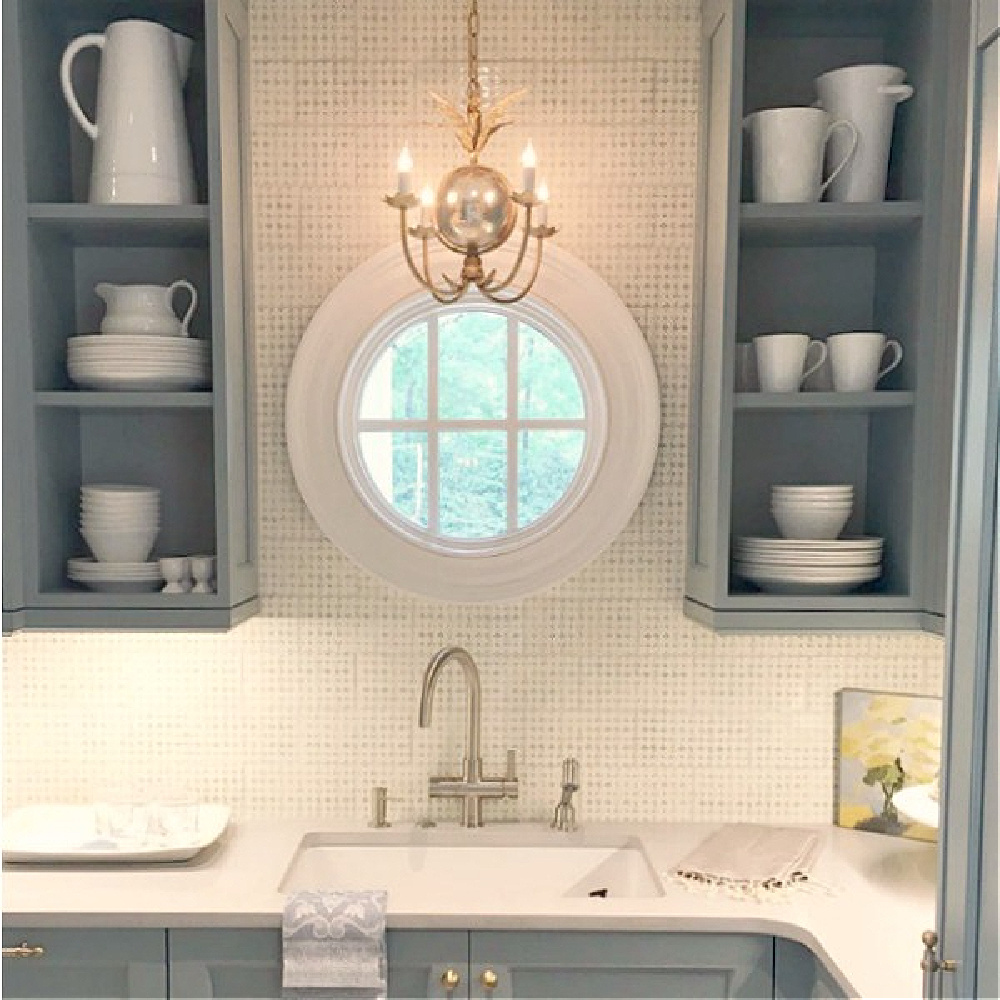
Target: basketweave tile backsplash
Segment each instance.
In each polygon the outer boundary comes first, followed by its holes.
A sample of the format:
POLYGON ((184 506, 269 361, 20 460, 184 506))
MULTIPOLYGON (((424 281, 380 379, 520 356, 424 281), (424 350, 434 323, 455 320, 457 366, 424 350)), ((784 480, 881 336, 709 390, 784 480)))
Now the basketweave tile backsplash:
MULTIPOLYGON (((459 147, 433 120, 428 88, 462 98, 465 68, 465 0, 251 0, 262 614, 225 635, 20 634, 4 640, 4 807, 35 801, 83 801, 111 794, 186 794, 231 803, 237 816, 342 815, 365 819, 372 785, 388 784, 395 819, 426 815, 425 778, 458 765, 464 735, 460 672, 445 671, 431 730, 416 727, 420 678, 429 655, 446 642, 466 645, 482 667, 486 769, 500 773, 508 746, 519 751, 521 800, 487 807, 493 816, 547 818, 555 801, 562 757, 574 754, 581 761, 580 815, 585 819, 825 822, 832 816, 834 694, 845 686, 939 695, 942 670, 941 641, 917 634, 715 635, 681 613, 685 527, 687 406, 699 88, 699 0, 482 0, 480 54, 488 94, 530 87, 511 127, 491 144, 492 162, 516 176, 518 151, 530 136, 550 185, 559 244, 594 267, 623 297, 649 341, 661 383, 662 433, 658 463, 642 505, 620 537, 588 567, 541 595, 510 605, 483 607, 432 604, 397 592, 350 563, 322 537, 299 498, 286 456, 283 429, 285 383, 297 344, 317 305, 351 269, 395 238, 397 220, 380 199, 394 184, 394 157, 405 140, 427 178, 459 161, 459 147)), ((433 815, 448 816, 451 803, 435 803, 433 815)))

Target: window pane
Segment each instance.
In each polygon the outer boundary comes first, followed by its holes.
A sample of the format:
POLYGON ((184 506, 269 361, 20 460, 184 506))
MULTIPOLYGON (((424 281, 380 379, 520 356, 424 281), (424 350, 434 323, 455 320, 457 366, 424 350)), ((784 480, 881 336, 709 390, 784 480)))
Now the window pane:
POLYGON ((540 331, 521 322, 518 329, 518 401, 519 417, 523 419, 561 418, 570 419, 584 417, 583 396, 575 371, 563 351, 540 331))
POLYGON ((360 413, 361 419, 425 419, 427 415, 427 323, 421 322, 410 327, 391 340, 376 359, 363 386, 360 413))
POLYGON ((423 527, 427 528, 427 433, 397 432, 361 432, 360 439, 363 461, 375 485, 390 506, 407 519, 423 527))
POLYGON ((584 432, 579 430, 556 431, 552 430, 521 431, 518 437, 518 528, 524 528, 542 516, 558 502, 568 488, 579 466, 584 446, 584 432))
POLYGON ((485 432, 449 432, 441 434, 439 440, 439 502, 440 532, 442 536, 463 539, 479 539, 507 534, 507 436, 504 432, 489 431, 485 432))
POLYGON ((439 342, 438 376, 439 384, 439 418, 444 419, 504 419, 506 415, 507 381, 507 321, 504 316, 493 312, 472 311, 460 313, 451 313, 441 317, 438 328, 439 342))

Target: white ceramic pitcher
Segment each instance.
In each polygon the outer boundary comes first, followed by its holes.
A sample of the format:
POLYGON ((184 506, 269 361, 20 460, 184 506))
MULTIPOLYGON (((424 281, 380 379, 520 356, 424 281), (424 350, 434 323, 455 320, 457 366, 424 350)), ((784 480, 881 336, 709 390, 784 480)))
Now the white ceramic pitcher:
POLYGON ((93 203, 187 204, 196 198, 191 152, 181 95, 193 47, 192 40, 153 21, 128 19, 112 22, 104 33, 87 33, 71 41, 62 55, 59 80, 69 109, 94 144, 89 199, 93 203), (101 50, 95 117, 93 122, 84 114, 72 86, 71 68, 77 53, 91 46, 101 50))
MULTIPOLYGON (((869 202, 885 200, 890 149, 896 106, 913 95, 913 87, 903 83, 905 71, 898 67, 881 64, 865 64, 843 67, 823 74, 815 80, 819 105, 832 116, 850 119, 856 125, 858 132, 857 150, 850 163, 830 185, 828 199, 837 202, 869 202)), ((834 136, 828 149, 828 155, 834 163, 843 152, 846 141, 843 136, 834 136)))
POLYGON ((100 325, 100 333, 111 335, 176 336, 188 336, 190 321, 198 302, 197 292, 192 284, 186 280, 180 279, 167 286, 141 284, 131 285, 119 285, 103 282, 95 286, 95 293, 106 303, 106 313, 100 325), (175 315, 173 304, 175 293, 182 289, 187 291, 190 297, 188 308, 180 319, 175 315))
POLYGON ((822 109, 813 107, 783 107, 757 111, 747 116, 743 123, 750 133, 752 146, 754 201, 771 203, 795 203, 816 202, 843 169, 853 154, 858 141, 857 129, 850 121, 836 118, 822 109), (823 179, 824 149, 835 133, 844 133, 846 146, 828 177, 823 179))

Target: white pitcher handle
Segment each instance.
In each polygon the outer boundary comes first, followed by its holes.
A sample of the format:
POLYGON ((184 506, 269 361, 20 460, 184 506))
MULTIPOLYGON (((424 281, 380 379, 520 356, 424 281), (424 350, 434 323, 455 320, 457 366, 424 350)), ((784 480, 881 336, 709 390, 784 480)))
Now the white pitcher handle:
POLYGON ((887 84, 879 86, 878 90, 879 94, 893 98, 896 104, 903 102, 913 96, 914 91, 912 86, 908 84, 902 84, 892 85, 887 84))
POLYGON ((60 82, 65 99, 71 112, 84 131, 92 140, 97 138, 98 132, 97 126, 84 114, 73 89, 71 75, 71 65, 76 55, 83 49, 89 47, 96 47, 103 50, 105 43, 105 35, 100 33, 89 33, 80 36, 69 43, 62 56, 60 67, 60 82))
POLYGON ((891 351, 893 355, 892 359, 883 368, 881 365, 877 375, 876 381, 880 380, 883 376, 887 374, 899 365, 902 359, 903 353, 902 347, 899 342, 893 339, 890 339, 886 341, 883 351, 883 356, 886 351, 891 351))
POLYGON ((820 187, 821 195, 847 164, 854 154, 857 148, 859 137, 858 131, 854 123, 846 119, 839 119, 832 122, 828 128, 824 140, 824 145, 829 138, 837 128, 844 127, 850 130, 852 138, 850 147, 846 154, 820 187))
POLYGON ((172 299, 178 289, 185 289, 190 295, 190 303, 186 311, 181 320, 181 336, 189 336, 189 323, 197 305, 198 297, 195 287, 189 282, 183 279, 179 279, 171 284, 169 288, 170 295, 172 299))

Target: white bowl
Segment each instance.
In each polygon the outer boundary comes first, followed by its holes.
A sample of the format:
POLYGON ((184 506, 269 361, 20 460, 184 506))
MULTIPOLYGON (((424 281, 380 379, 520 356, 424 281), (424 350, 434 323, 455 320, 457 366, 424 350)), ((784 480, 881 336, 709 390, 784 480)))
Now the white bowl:
POLYGON ((783 537, 794 539, 834 539, 838 537, 846 524, 851 512, 850 504, 839 508, 799 509, 790 509, 782 507, 772 508, 772 515, 783 537))
POLYGON ((95 557, 101 562, 124 563, 138 563, 146 561, 159 532, 158 526, 135 529, 108 529, 81 526, 81 533, 95 557))

